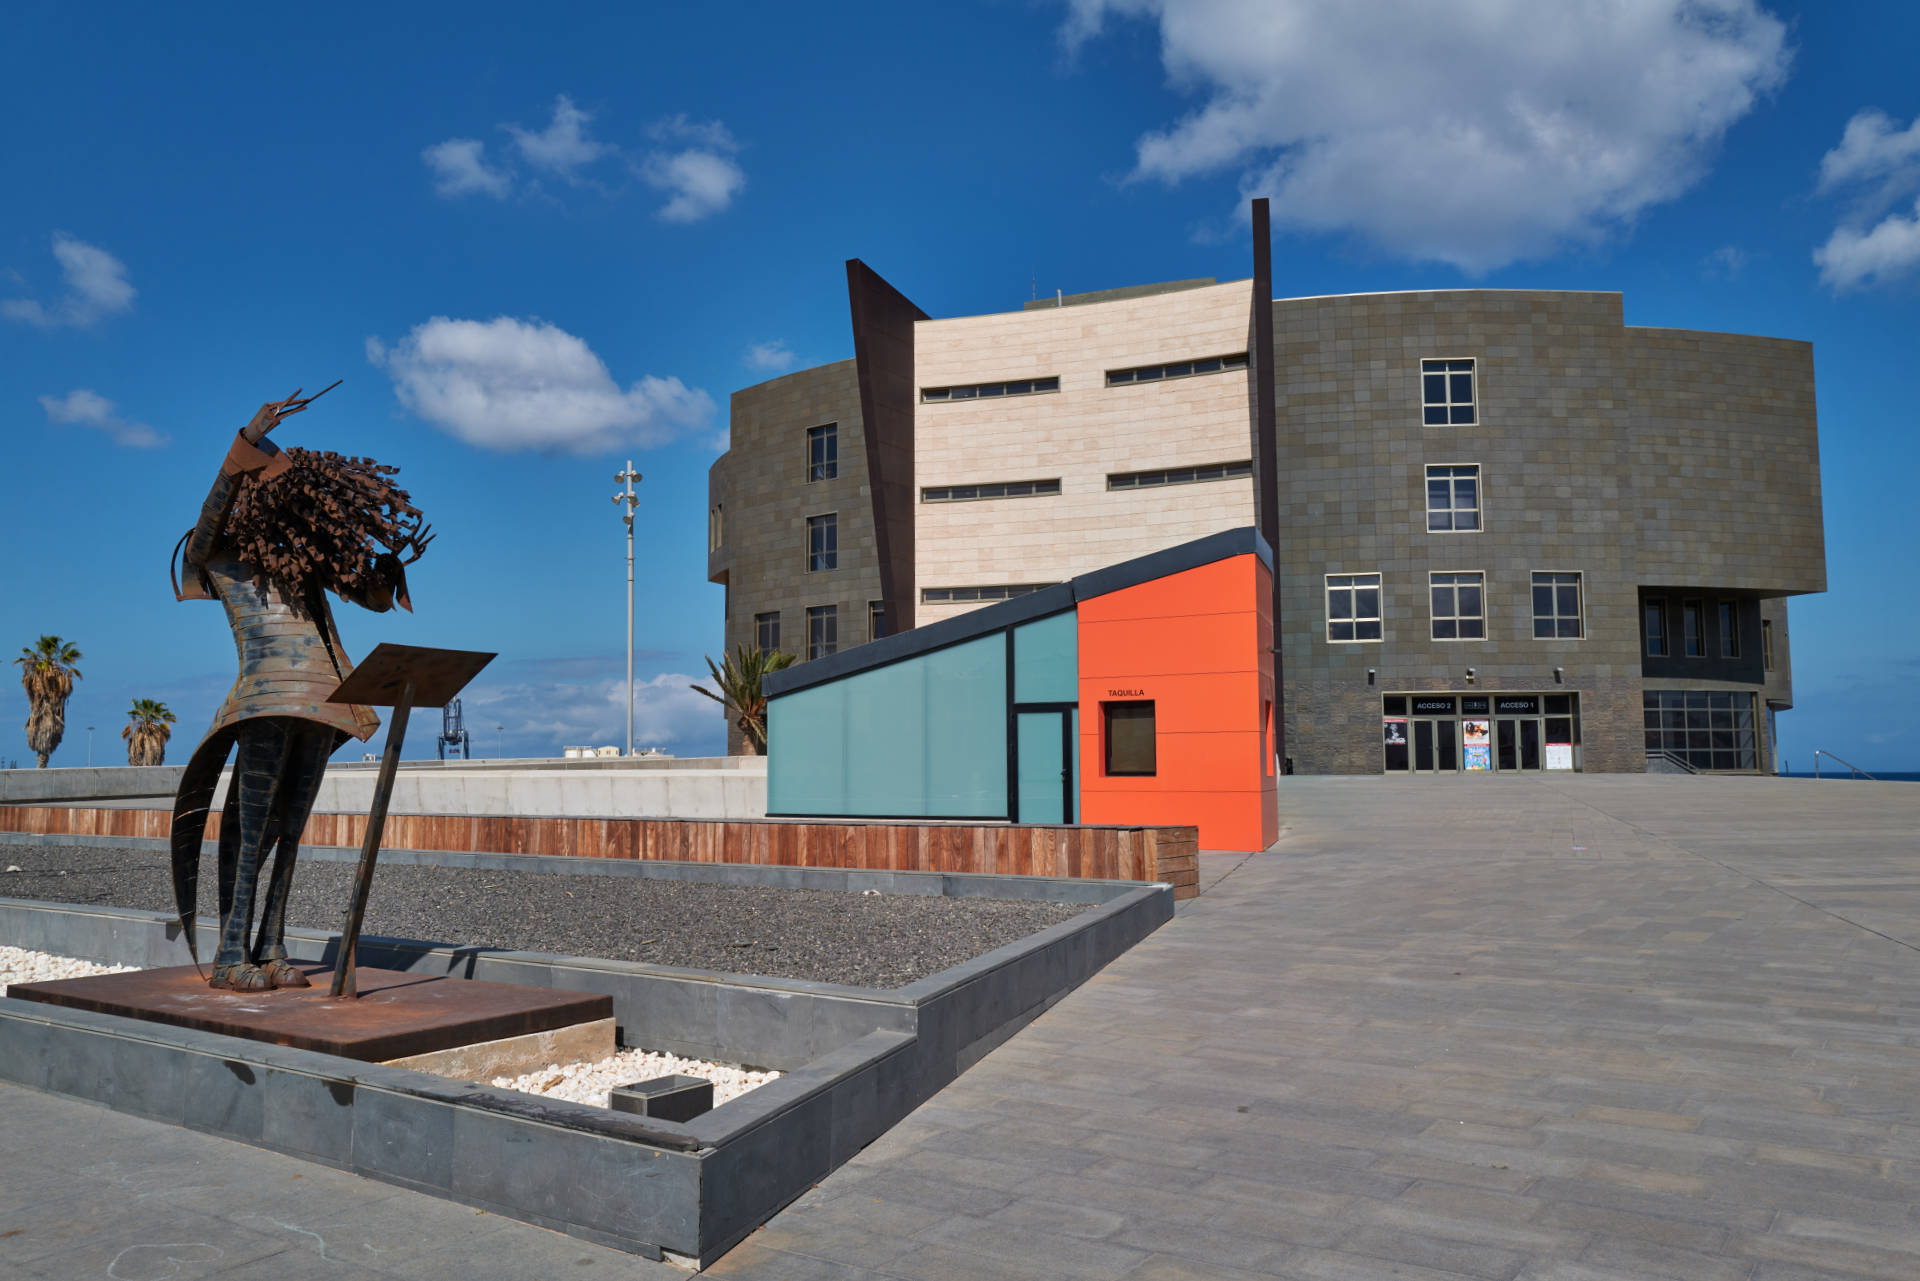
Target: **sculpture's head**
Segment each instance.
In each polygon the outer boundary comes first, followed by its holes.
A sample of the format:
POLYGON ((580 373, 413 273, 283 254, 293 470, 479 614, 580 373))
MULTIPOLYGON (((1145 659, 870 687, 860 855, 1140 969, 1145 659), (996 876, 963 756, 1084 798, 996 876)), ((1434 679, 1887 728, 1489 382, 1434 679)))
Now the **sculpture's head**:
POLYGON ((291 600, 310 592, 324 589, 377 612, 396 606, 411 610, 404 566, 418 559, 434 536, 405 492, 388 479, 399 469, 363 459, 295 448, 284 451, 291 465, 275 476, 248 475, 240 483, 224 533, 239 558, 258 567, 291 600))

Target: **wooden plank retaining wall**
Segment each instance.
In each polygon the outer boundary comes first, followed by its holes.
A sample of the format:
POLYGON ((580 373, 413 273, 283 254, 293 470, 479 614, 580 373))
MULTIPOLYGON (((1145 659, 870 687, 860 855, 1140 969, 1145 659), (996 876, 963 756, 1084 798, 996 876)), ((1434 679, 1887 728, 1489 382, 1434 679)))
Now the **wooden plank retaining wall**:
MULTIPOLYGON (((724 821, 675 819, 388 815, 382 848, 972 874, 999 874, 1160 881, 1174 884, 1178 900, 1197 896, 1197 827, 1042 826, 1033 825, 787 820, 724 821)), ((0 805, 0 832, 163 839, 169 832, 169 810, 0 805)), ((312 814, 302 840, 307 844, 358 847, 365 832, 365 814, 312 814)), ((207 837, 218 837, 219 814, 209 816, 207 837)))

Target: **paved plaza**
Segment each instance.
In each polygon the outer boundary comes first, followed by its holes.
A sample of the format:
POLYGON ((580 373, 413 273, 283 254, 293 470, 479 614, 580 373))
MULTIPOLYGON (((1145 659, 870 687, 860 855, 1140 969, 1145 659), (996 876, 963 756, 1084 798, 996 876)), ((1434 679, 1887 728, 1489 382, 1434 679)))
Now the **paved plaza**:
MULTIPOLYGON (((962 1077, 709 1270, 714 1277, 779 1279, 1224 1278, 1776 1281, 1920 1277, 1920 784, 1571 775, 1565 778, 1286 779, 1281 842, 1263 856, 1207 856, 1206 891, 1166 926, 962 1077)), ((210 1276, 665 1277, 677 1271, 288 1158, 12 1088, 0 1088, 0 1276, 186 1278, 210 1276)))

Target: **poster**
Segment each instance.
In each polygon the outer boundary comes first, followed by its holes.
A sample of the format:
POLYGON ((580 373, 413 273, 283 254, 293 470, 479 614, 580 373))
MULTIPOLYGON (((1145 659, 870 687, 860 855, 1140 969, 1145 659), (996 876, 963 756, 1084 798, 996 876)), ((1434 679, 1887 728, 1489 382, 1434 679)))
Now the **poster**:
POLYGON ((1571 771, 1573 767, 1573 749, 1571 743, 1548 743, 1545 748, 1545 769, 1550 770, 1562 770, 1571 771))
POLYGON ((1467 719, 1462 721, 1462 733, 1463 743, 1469 746, 1478 745, 1485 746, 1490 744, 1490 721, 1483 719, 1467 719))
POLYGON ((1464 768, 1469 771, 1485 771, 1491 769, 1490 746, 1484 743, 1479 744, 1468 744, 1463 747, 1464 768))
POLYGON ((1469 771, 1485 771, 1492 769, 1491 754, 1490 720, 1468 718, 1461 722, 1464 768, 1469 771))

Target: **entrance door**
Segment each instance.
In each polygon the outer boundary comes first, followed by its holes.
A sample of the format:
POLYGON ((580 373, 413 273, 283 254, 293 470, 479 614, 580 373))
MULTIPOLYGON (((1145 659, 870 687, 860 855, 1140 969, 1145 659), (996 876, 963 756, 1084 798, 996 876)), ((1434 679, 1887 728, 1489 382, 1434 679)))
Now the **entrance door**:
POLYGON ((1452 719, 1438 720, 1417 720, 1411 721, 1413 744, 1413 769, 1417 772, 1456 772, 1458 768, 1458 722, 1452 719))
POLYGON ((1540 723, 1537 718, 1505 718, 1496 721, 1496 763, 1499 771, 1538 771, 1542 768, 1540 723))
POLYGON ((1073 784, 1069 750, 1070 721, 1067 710, 1016 711, 1016 737, 1018 822, 1059 824, 1071 821, 1073 784))

